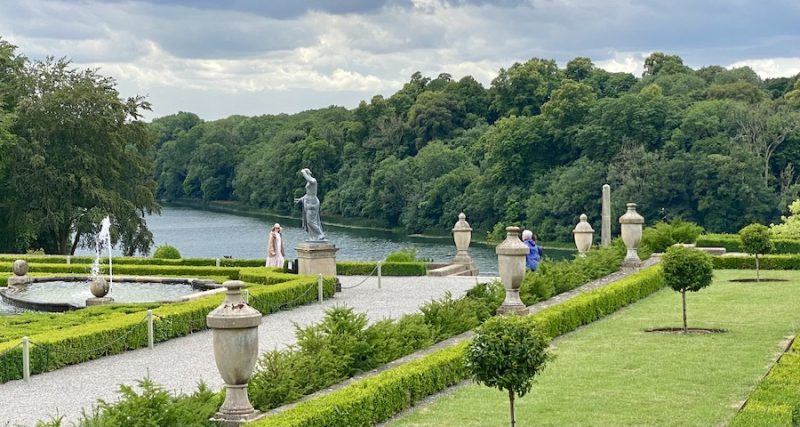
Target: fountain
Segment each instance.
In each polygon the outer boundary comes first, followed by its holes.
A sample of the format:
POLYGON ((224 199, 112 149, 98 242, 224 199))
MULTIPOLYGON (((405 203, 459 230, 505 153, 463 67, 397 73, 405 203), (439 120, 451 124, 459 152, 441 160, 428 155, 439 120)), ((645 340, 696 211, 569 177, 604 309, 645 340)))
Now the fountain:
POLYGON ((111 303, 115 300, 107 295, 111 290, 113 283, 110 229, 110 219, 107 215, 101 222, 100 230, 95 237, 95 248, 96 256, 91 269, 92 280, 90 284, 90 290, 94 297, 86 299, 86 306, 111 303), (106 248, 108 253, 109 267, 108 282, 100 274, 100 262, 104 248, 106 248))
POLYGON ((96 256, 91 267, 91 275, 88 282, 86 276, 32 277, 26 276, 27 264, 21 260, 15 262, 14 277, 10 278, 6 289, 0 289, 0 299, 3 303, 0 307, 0 314, 12 314, 22 309, 57 312, 78 309, 89 306, 114 302, 129 303, 154 302, 168 303, 191 300, 213 293, 222 292, 225 288, 211 280, 186 278, 139 277, 132 276, 118 277, 114 289, 114 298, 107 296, 113 283, 110 230, 110 220, 107 216, 101 223, 100 230, 95 238, 95 246, 96 256), (101 257, 107 253, 109 261, 109 269, 108 280, 101 275, 101 257))

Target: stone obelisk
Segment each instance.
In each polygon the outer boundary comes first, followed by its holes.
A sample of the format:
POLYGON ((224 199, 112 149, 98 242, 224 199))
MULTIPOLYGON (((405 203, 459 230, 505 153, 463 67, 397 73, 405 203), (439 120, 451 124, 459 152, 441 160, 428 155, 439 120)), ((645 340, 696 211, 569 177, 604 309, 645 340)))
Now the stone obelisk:
POLYGON ((601 244, 602 247, 606 247, 610 245, 611 241, 611 210, 610 187, 607 183, 602 186, 602 209, 601 244))

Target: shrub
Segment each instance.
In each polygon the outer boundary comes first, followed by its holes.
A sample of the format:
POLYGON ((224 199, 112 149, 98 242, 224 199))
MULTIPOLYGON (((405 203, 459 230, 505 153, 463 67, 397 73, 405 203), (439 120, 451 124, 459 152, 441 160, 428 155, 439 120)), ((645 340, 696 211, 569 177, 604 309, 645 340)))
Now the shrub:
POLYGON ((162 245, 157 247, 153 255, 153 258, 158 259, 180 259, 181 256, 177 248, 169 245, 162 245))
POLYGON ((663 252, 669 247, 677 243, 694 243, 702 232, 703 228, 694 223, 677 219, 668 222, 659 222, 652 226, 644 229, 641 243, 649 248, 652 252, 663 252))
POLYGON ((385 262, 413 262, 418 261, 417 256, 417 250, 414 248, 406 248, 396 251, 395 251, 386 256, 385 262))
POLYGON ((624 257, 625 253, 621 240, 617 239, 611 247, 594 249, 588 252, 585 257, 578 257, 569 261, 557 261, 543 260, 536 272, 527 272, 520 287, 520 297, 527 306, 549 298, 554 295, 571 290, 588 282, 610 274, 618 270, 624 257))
POLYGON ((476 334, 466 352, 466 368, 475 382, 509 392, 511 426, 516 424, 514 400, 516 396, 522 397, 530 391, 534 377, 543 369, 550 357, 547 350, 549 340, 526 318, 514 315, 496 317, 488 320, 476 330, 476 334))
POLYGON ((684 334, 688 332, 686 316, 686 291, 696 292, 712 283, 713 267, 711 256, 702 251, 678 246, 673 246, 668 249, 662 259, 662 265, 663 273, 666 283, 675 290, 681 293, 682 301, 683 323, 684 334))
MULTIPOLYGON (((800 269, 800 255, 765 255, 760 258, 760 269, 783 270, 791 270, 800 269)), ((754 257, 738 256, 721 256, 712 258, 715 269, 755 269, 755 261, 754 257)))
POLYGON ((785 238, 789 239, 800 240, 800 199, 793 201, 789 206, 790 214, 788 217, 782 216, 783 223, 779 224, 771 225, 771 230, 774 236, 778 238, 785 238))
MULTIPOLYGON (((426 263, 422 262, 383 262, 381 268, 381 274, 384 276, 423 276, 427 275, 427 270, 426 263)), ((365 261, 342 261, 337 263, 337 274, 345 276, 352 275, 364 275, 377 274, 377 262, 365 261)))
POLYGON ((172 395, 162 387, 152 382, 148 377, 137 382, 138 387, 142 393, 137 393, 135 389, 126 385, 121 385, 119 391, 121 398, 113 404, 100 400, 98 406, 91 415, 84 414, 83 419, 80 425, 91 426, 118 427, 133 426, 201 426, 208 425, 209 418, 214 415, 222 402, 222 395, 212 391, 202 383, 194 393, 188 396, 184 395, 172 395))
MULTIPOLYGON (((696 244, 699 247, 723 247, 729 252, 744 252, 739 234, 709 234, 698 237, 696 244)), ((777 237, 773 234, 771 240, 774 245, 774 249, 771 253, 786 254, 800 253, 800 240, 777 237)))
POLYGON ((743 248, 746 252, 755 256, 757 282, 760 281, 759 270, 759 255, 771 252, 774 248, 771 238, 769 228, 760 224, 751 224, 741 229, 739 233, 743 248))

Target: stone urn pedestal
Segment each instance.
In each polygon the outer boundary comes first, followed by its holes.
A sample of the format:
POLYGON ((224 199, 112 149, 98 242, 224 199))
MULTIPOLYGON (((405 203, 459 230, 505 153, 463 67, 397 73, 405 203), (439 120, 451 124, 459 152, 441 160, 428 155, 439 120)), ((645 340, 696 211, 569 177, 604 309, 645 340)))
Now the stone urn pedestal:
POLYGON ((466 271, 466 274, 472 276, 477 276, 479 271, 469 253, 469 247, 471 240, 472 229, 466 220, 466 216, 463 212, 458 215, 459 219, 452 229, 454 241, 457 251, 456 255, 453 260, 453 263, 463 265, 466 271))
POLYGON ((522 314, 527 313, 527 308, 521 300, 519 296, 519 289, 525 274, 526 265, 525 258, 530 251, 529 247, 520 240, 520 228, 511 226, 506 228, 507 236, 505 240, 496 247, 496 253, 498 257, 498 266, 501 280, 504 285, 506 293, 504 302, 497 310, 498 314, 513 313, 517 313, 522 314))
POLYGON ((107 295, 110 290, 109 282, 102 277, 99 276, 94 278, 90 284, 90 290, 94 296, 93 298, 88 298, 86 301, 86 307, 97 305, 112 303, 115 300, 107 295))
POLYGON ((323 241, 321 242, 307 241, 297 245, 296 250, 298 261, 298 274, 305 275, 316 275, 321 274, 325 276, 337 276, 336 263, 336 253, 338 250, 333 243, 323 241))
POLYGON ((618 219, 621 225, 621 234, 627 250, 625 259, 623 260, 622 267, 630 269, 641 267, 641 260, 638 255, 637 250, 642 237, 644 219, 636 210, 637 204, 633 203, 627 203, 627 212, 618 219))
POLYGON ((255 366, 258 355, 258 327, 261 322, 262 316, 260 312, 246 304, 241 296, 242 281, 228 281, 222 284, 227 290, 224 302, 207 315, 207 325, 212 331, 213 350, 217 367, 225 383, 226 394, 224 402, 217 413, 210 420, 221 426, 238 426, 257 419, 264 415, 255 410, 249 400, 247 389, 249 379, 255 366))

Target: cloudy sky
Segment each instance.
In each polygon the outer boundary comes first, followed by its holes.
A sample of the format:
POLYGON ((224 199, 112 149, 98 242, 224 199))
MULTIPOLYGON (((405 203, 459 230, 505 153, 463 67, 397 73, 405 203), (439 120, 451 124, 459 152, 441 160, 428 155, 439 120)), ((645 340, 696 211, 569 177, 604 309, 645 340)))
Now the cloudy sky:
POLYGON ((488 87, 500 68, 535 57, 555 59, 562 68, 573 57, 586 56, 605 69, 640 74, 644 57, 655 50, 678 55, 693 69, 707 65, 750 66, 763 77, 790 76, 800 72, 800 0, 423 0, 139 0, 0 0, 0 37, 18 46, 21 53, 38 60, 48 55, 71 58, 77 67, 101 67, 101 73, 115 77, 122 96, 145 95, 155 105, 151 118, 188 110, 210 120, 236 114, 253 115, 295 112, 334 104, 352 108, 376 94, 391 95, 417 70, 432 78, 445 71, 455 78, 471 75, 488 87))

